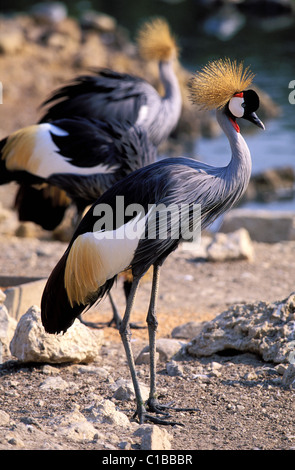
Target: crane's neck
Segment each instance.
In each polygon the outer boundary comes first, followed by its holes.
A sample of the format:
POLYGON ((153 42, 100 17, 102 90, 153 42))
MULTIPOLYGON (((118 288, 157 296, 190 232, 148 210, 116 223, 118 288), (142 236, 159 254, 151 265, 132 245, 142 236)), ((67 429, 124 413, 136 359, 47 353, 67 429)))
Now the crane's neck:
POLYGON ((229 141, 231 149, 232 155, 230 162, 225 169, 226 174, 229 184, 235 185, 240 185, 242 193, 246 188, 250 179, 252 167, 251 155, 247 144, 240 132, 237 132, 230 119, 224 111, 225 110, 217 110, 216 116, 220 126, 225 133, 229 141))
POLYGON ((163 84, 165 92, 163 99, 163 104, 166 108, 166 111, 170 113, 170 117, 174 117, 176 123, 177 123, 181 112, 182 102, 181 92, 179 82, 175 73, 173 64, 173 60, 168 61, 163 61, 159 62, 159 71, 160 79, 163 84))

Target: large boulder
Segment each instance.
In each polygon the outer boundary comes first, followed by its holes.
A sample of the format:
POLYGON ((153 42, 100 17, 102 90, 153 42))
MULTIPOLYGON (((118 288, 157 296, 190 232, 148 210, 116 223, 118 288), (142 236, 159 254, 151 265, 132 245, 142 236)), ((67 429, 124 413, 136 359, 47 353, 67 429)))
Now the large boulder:
POLYGON ((273 243, 295 239, 295 213, 286 211, 255 210, 239 208, 231 210, 225 217, 220 228, 220 232, 229 233, 243 228, 247 230, 252 240, 260 242, 273 243))
POLYGON ((93 330, 87 327, 77 319, 65 334, 53 335, 46 333, 41 322, 41 315, 40 310, 37 306, 33 306, 20 318, 10 345, 10 350, 12 355, 22 362, 31 362, 64 363, 68 362, 77 363, 88 363, 93 361, 99 356, 102 343, 104 336, 103 330, 93 330))
POLYGON ((256 353, 266 361, 277 363, 288 363, 293 361, 295 349, 295 293, 292 293, 287 299, 273 303, 259 302, 244 305, 240 304, 234 305, 211 321, 205 323, 201 332, 189 343, 185 347, 187 353, 195 357, 209 356, 215 353, 233 349, 238 351, 256 353))

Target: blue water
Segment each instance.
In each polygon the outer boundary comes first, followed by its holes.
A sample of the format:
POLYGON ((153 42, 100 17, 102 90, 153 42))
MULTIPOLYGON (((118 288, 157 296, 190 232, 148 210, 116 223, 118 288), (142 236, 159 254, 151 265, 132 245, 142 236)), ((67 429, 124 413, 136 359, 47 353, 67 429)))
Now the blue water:
MULTIPOLYGON (((265 123, 266 131, 259 129, 252 134, 243 133, 246 141, 251 152, 252 160, 252 174, 258 173, 268 168, 274 168, 286 166, 295 168, 295 143, 294 139, 295 133, 286 129, 283 123, 279 120, 269 121, 265 123)), ((196 143, 196 153, 205 162, 213 165, 220 166, 227 164, 230 156, 230 150, 227 138, 223 134, 219 137, 212 139, 201 138, 196 143)))

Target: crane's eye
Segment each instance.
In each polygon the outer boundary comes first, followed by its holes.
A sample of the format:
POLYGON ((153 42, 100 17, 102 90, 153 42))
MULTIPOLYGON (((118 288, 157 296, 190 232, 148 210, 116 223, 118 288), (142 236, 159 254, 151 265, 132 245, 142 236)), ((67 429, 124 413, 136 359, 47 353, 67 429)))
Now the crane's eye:
POLYGON ((229 101, 229 105, 228 106, 230 111, 234 117, 239 118, 243 117, 244 113, 245 102, 243 97, 235 97, 235 96, 229 101))
POLYGON ((254 90, 247 90, 243 92, 244 96, 244 101, 247 113, 248 114, 256 111, 259 107, 259 98, 257 94, 254 90))

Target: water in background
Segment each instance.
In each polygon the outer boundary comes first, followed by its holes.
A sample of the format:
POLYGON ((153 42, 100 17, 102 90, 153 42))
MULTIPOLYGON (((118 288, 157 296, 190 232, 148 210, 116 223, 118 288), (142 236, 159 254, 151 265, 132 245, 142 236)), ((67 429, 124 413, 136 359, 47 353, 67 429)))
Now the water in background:
MULTIPOLYGON (((258 129, 247 135, 247 142, 251 151, 253 162, 253 174, 265 169, 283 166, 295 167, 295 105, 290 104, 289 95, 292 90, 288 88, 290 81, 295 80, 295 28, 294 15, 273 16, 268 18, 263 10, 266 2, 257 0, 254 10, 240 11, 251 3, 247 0, 221 8, 216 5, 221 3, 210 0, 98 0, 89 1, 64 1, 71 15, 79 16, 83 10, 90 9, 107 13, 115 17, 120 25, 129 30, 132 38, 141 22, 148 17, 161 15, 167 18, 180 43, 181 49, 181 61, 187 68, 193 71, 208 60, 226 56, 244 61, 256 75, 255 83, 270 95, 281 108, 280 117, 270 121, 264 119, 266 126, 266 132, 258 129)), ((203 138, 196 143, 196 155, 203 160, 211 164, 222 165, 227 163, 230 152, 226 137, 222 135, 216 139, 207 139, 203 138)), ((35 2, 31 1, 11 0, 1 10, 20 10, 27 11, 35 2)), ((295 209, 295 201, 271 203, 271 209, 295 209)))

